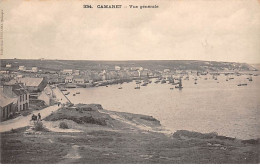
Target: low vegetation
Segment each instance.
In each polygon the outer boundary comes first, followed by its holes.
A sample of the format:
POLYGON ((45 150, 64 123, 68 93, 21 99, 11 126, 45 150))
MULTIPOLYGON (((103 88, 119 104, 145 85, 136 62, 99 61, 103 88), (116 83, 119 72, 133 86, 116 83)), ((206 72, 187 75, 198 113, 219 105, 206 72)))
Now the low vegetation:
POLYGON ((68 124, 65 122, 60 122, 59 127, 59 128, 64 129, 69 129, 68 124))
POLYGON ((50 121, 67 120, 71 120, 79 124, 94 124, 104 126, 108 125, 107 124, 107 120, 112 119, 109 115, 98 112, 98 108, 99 110, 100 106, 94 104, 86 105, 81 104, 71 107, 64 107, 60 109, 56 112, 45 118, 46 121, 50 121))

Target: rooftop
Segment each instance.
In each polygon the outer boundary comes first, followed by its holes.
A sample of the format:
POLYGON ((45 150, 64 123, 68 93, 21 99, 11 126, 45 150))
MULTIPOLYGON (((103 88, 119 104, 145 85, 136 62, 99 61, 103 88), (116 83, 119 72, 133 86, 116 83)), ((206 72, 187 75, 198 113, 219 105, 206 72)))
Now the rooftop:
POLYGON ((8 96, 4 95, 3 90, 3 88, 0 88, 0 107, 3 107, 14 102, 15 99, 7 97, 8 96))

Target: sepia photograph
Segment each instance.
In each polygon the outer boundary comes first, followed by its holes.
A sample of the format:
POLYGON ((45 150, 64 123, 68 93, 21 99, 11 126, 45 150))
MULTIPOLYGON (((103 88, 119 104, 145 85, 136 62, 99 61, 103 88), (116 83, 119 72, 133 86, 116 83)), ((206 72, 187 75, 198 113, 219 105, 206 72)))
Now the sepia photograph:
POLYGON ((85 0, 0 0, 0 7, 0 164, 160 164, 260 164, 260 158, 260 0, 85 0))

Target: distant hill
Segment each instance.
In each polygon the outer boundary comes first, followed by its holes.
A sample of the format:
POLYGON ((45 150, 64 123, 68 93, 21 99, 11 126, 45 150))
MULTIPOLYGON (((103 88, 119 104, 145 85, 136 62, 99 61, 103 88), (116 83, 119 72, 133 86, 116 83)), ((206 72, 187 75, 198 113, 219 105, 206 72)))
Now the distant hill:
POLYGON ((251 64, 252 67, 258 70, 260 70, 260 64, 251 64))
POLYGON ((251 70, 255 70, 255 68, 245 63, 225 62, 208 61, 188 60, 152 60, 130 61, 99 61, 77 60, 36 60, 14 59, 1 59, 1 70, 6 70, 6 64, 11 64, 12 66, 9 70, 17 70, 19 66, 25 66, 28 70, 32 67, 37 67, 42 70, 51 71, 58 71, 64 69, 94 70, 113 69, 116 64, 117 65, 123 67, 141 67, 146 68, 152 70, 161 70, 165 69, 178 70, 192 70, 203 71, 208 70, 212 71, 233 70, 246 71, 251 70))

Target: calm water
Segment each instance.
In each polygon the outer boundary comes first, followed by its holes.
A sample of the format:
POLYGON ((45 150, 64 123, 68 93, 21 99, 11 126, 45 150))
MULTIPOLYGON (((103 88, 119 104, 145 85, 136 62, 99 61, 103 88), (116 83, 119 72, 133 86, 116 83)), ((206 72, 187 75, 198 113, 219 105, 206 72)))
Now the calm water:
POLYGON ((161 124, 172 131, 181 130, 190 130, 200 132, 217 132, 218 134, 243 139, 248 139, 260 137, 260 124, 259 120, 260 114, 260 76, 253 76, 253 82, 246 81, 246 76, 235 76, 234 80, 226 81, 226 76, 220 75, 217 81, 212 79, 212 76, 207 76, 208 81, 204 79, 206 76, 198 77, 197 85, 195 85, 191 75, 190 80, 183 80, 184 87, 181 91, 177 89, 171 90, 172 85, 168 84, 158 84, 152 83, 145 87, 141 86, 141 90, 133 89, 136 85, 135 82, 122 84, 123 89, 118 89, 119 85, 111 85, 106 87, 70 89, 70 93, 69 97, 73 103, 99 103, 106 109, 117 111, 151 115, 161 121, 161 124), (248 85, 240 87, 236 84, 248 82, 248 85), (82 94, 73 95, 78 90, 82 94))

